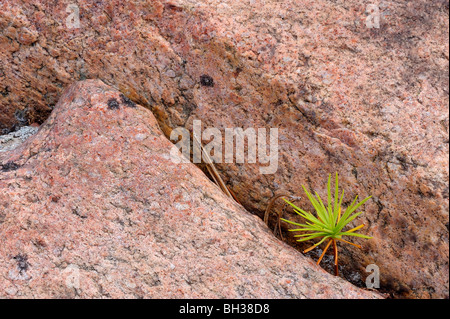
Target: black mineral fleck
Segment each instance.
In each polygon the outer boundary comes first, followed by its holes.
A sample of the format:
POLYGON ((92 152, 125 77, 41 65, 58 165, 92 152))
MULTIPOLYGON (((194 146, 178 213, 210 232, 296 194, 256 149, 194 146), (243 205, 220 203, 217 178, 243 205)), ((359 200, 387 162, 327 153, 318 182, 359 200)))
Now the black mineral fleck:
POLYGON ((136 104, 131 100, 123 94, 120 95, 122 103, 128 107, 135 108, 136 106, 136 104))
POLYGON ((108 109, 111 110, 116 110, 120 108, 120 105, 118 101, 116 100, 118 99, 113 98, 109 100, 108 99, 107 106, 108 104, 108 109))
POLYGON ((28 259, 28 257, 29 256, 20 254, 12 258, 16 260, 18 268, 19 268, 20 273, 26 272, 28 270, 29 266, 28 259))
POLYGON ((21 166, 13 162, 8 162, 5 164, 0 164, 0 171, 5 172, 9 172, 18 170, 20 167, 21 166))
POLYGON ((208 75, 202 75, 200 78, 200 82, 202 86, 207 87, 214 87, 214 81, 212 77, 208 75))

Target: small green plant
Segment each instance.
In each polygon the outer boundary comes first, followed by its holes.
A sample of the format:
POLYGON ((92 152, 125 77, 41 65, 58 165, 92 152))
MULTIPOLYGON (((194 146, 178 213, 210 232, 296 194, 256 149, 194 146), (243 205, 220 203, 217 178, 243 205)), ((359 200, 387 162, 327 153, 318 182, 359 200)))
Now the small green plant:
POLYGON ((344 196, 344 190, 339 198, 338 174, 336 174, 334 198, 331 189, 331 175, 329 176, 327 189, 328 191, 328 204, 326 207, 316 191, 317 198, 310 194, 304 186, 302 186, 308 198, 316 211, 317 216, 303 210, 287 200, 283 199, 293 208, 295 212, 306 220, 306 224, 297 223, 284 219, 283 221, 301 228, 288 230, 294 232, 308 232, 304 234, 293 236, 300 238, 297 242, 303 242, 315 239, 321 239, 320 241, 304 251, 306 253, 311 251, 328 240, 327 245, 317 263, 319 265, 328 249, 333 245, 334 251, 336 276, 339 274, 338 269, 338 253, 337 240, 360 248, 362 247, 343 239, 344 236, 350 236, 370 239, 373 238, 356 232, 366 226, 363 224, 355 228, 348 230, 343 229, 363 213, 356 211, 372 197, 369 197, 358 203, 358 195, 355 199, 342 215, 342 203, 344 196))

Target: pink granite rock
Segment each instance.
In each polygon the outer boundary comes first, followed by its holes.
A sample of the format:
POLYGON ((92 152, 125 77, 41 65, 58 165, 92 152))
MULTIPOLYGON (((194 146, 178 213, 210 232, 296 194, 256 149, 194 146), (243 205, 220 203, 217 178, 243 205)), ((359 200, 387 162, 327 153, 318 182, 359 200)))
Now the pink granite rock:
MULTIPOLYGON (((343 247, 342 259, 343 271, 362 273, 367 265, 376 264, 380 267, 382 288, 395 296, 423 298, 448 297, 448 178, 449 133, 448 98, 448 1, 383 1, 380 5, 381 22, 379 30, 366 28, 367 2, 359 0, 303 0, 275 1, 269 0, 215 1, 211 0, 97 1, 79 0, 80 28, 68 29, 67 19, 74 11, 67 10, 72 1, 5 0, 0 3, 0 125, 6 129, 22 122, 42 122, 48 115, 65 87, 74 81, 86 78, 99 78, 135 101, 152 109, 166 137, 177 126, 191 127, 193 120, 200 119, 206 127, 280 128, 280 166, 276 175, 260 175, 258 165, 219 165, 218 169, 241 203, 251 212, 262 214, 272 196, 280 192, 302 195, 300 185, 305 184, 323 194, 328 173, 339 172, 348 197, 374 195, 362 220, 375 239, 363 243, 363 251, 343 247)), ((305 199, 298 204, 309 208, 305 199)))
POLYGON ((127 102, 119 92, 98 81, 91 80, 74 84, 66 91, 50 117, 37 134, 16 150, 0 154, 0 297, 15 298, 286 298, 380 298, 377 294, 357 288, 342 279, 328 274, 309 259, 274 237, 259 218, 249 213, 227 197, 192 164, 174 164, 170 156, 173 145, 163 136, 151 111, 127 102))

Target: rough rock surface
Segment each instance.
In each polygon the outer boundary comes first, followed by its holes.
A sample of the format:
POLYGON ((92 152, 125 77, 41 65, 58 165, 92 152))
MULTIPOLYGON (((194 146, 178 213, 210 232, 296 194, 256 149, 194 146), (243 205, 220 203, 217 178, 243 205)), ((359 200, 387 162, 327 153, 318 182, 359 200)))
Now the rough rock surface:
POLYGON ((6 135, 0 136, 0 152, 4 152, 12 150, 18 147, 19 146, 26 140, 31 136, 35 134, 38 131, 38 127, 26 126, 28 127, 21 127, 18 131, 10 133, 6 135))
POLYGON ((449 134, 448 96, 448 1, 383 1, 380 6, 382 16, 381 29, 367 29, 364 22, 367 2, 360 0, 308 0, 286 1, 258 0, 90 1, 80 0, 81 24, 79 29, 68 29, 66 24, 68 0, 55 2, 5 0, 0 3, 0 122, 5 130, 24 119, 30 122, 45 120, 64 87, 76 80, 87 78, 100 78, 134 100, 153 109, 166 136, 176 126, 191 126, 194 119, 201 119, 205 127, 225 128, 230 127, 280 127, 280 166, 276 175, 261 176, 256 165, 220 165, 219 169, 238 199, 249 210, 262 213, 273 194, 283 191, 301 196, 300 185, 305 184, 323 194, 327 175, 338 171, 348 197, 373 195, 375 199, 367 205, 365 220, 374 239, 364 243, 363 250, 344 249, 343 264, 362 273, 366 265, 375 263, 380 267, 382 286, 397 295, 412 297, 448 297, 448 195, 449 134), (211 85, 204 85, 202 75, 212 79, 211 85))
POLYGON ((331 276, 293 248, 276 239, 259 219, 228 198, 192 164, 174 164, 170 156, 173 146, 164 136, 151 112, 142 107, 124 102, 122 94, 95 79, 74 84, 66 91, 50 117, 37 134, 17 149, 0 155, 0 297, 64 298, 69 297, 92 298, 333 298, 379 298, 377 294, 357 288, 340 278, 331 276))

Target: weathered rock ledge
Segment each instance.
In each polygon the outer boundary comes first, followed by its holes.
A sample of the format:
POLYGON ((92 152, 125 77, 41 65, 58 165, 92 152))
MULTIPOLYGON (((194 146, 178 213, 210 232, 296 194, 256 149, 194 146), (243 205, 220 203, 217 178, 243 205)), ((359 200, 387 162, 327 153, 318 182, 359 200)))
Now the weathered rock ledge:
POLYGON ((22 127, 20 128, 16 131, 5 135, 1 135, 0 138, 0 152, 4 152, 15 149, 19 146, 27 139, 37 132, 38 128, 36 127, 28 126, 26 127, 22 127))
POLYGON ((151 111, 130 103, 117 91, 95 79, 74 84, 66 90, 52 114, 36 134, 16 150, 0 154, 0 297, 17 298, 270 298, 380 298, 377 294, 357 288, 340 278, 331 276, 297 251, 276 239, 260 220, 229 199, 192 164, 174 164, 169 154, 173 145, 163 136, 151 111))

